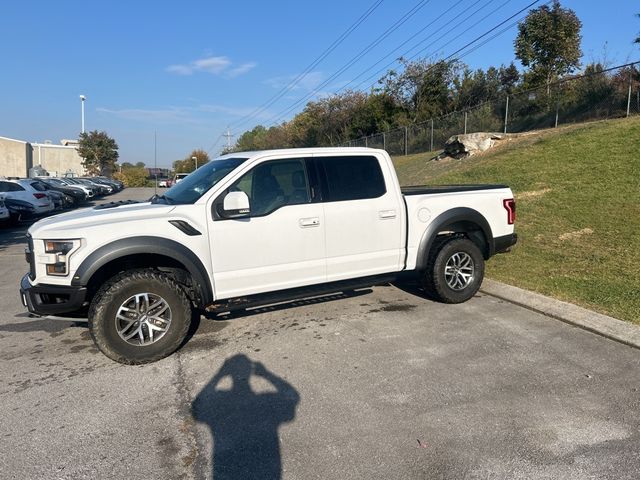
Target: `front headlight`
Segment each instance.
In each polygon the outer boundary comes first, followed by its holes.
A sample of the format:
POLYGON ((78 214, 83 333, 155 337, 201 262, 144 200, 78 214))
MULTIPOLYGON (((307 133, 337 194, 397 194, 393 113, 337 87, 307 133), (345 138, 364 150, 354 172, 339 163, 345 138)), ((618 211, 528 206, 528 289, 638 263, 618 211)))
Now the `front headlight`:
POLYGON ((69 259, 71 255, 80 245, 80 239, 74 239, 70 240, 44 240, 45 254, 43 259, 45 264, 47 276, 48 275, 66 276, 69 272, 69 259))

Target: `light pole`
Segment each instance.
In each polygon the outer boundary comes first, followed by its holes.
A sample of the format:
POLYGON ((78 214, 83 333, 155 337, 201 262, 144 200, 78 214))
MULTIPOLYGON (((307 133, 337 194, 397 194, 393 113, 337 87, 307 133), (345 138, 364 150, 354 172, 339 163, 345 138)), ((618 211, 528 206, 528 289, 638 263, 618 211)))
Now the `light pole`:
POLYGON ((84 103, 86 99, 85 95, 80 95, 79 97, 81 101, 81 133, 85 133, 85 118, 84 107, 84 103))
POLYGON ((195 162, 195 169, 197 170, 198 167, 197 162, 198 160, 196 156, 192 156, 192 160, 196 161, 195 162))

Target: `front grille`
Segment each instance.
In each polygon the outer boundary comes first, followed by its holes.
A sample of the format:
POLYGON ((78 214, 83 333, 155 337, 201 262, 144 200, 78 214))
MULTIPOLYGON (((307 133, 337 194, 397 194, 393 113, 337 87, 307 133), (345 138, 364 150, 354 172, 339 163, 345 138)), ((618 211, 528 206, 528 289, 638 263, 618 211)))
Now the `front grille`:
POLYGON ((34 280, 36 276, 35 268, 34 247, 33 240, 30 234, 26 234, 28 245, 25 251, 25 258, 29 265, 29 276, 31 280, 34 280))

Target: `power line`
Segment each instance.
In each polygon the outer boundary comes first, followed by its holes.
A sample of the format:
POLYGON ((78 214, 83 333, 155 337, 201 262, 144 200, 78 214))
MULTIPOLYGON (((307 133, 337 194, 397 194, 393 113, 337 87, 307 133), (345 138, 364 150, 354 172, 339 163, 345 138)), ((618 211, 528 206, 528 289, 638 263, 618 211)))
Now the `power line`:
MULTIPOLYGON (((493 2, 493 0, 468 15, 458 23, 441 35, 440 38, 444 38, 452 32, 456 30, 487 6, 493 2)), ((379 75, 393 65, 397 60, 393 60, 383 67, 371 75, 354 87, 356 90, 379 75)), ((445 24, 421 41, 416 44, 401 55, 402 57, 406 56, 420 45, 435 35, 447 25, 445 24)), ((469 27, 468 27, 467 31, 473 28, 504 6, 512 0, 507 0, 469 27)), ((430 43, 407 60, 411 60, 417 57, 422 52, 434 45, 435 41, 430 43)), ((451 43, 461 37, 462 34, 455 37, 447 43, 451 43)), ((475 6, 476 2, 471 7, 475 6)))
POLYGON ((224 132, 220 134, 215 141, 209 148, 207 151, 207 154, 211 153, 212 150, 218 145, 220 141, 223 137, 224 132))
MULTIPOLYGON (((511 20, 541 1, 542 0, 534 0, 533 2, 493 27, 484 33, 475 38, 462 47, 443 59, 443 61, 447 61, 478 41, 499 28, 511 20)), ((548 0, 550 1, 545 2, 545 5, 551 4, 553 0, 548 0)), ((420 53, 419 51, 416 55, 420 53)))
POLYGON ((310 64, 288 84, 266 102, 259 107, 240 119, 235 121, 231 125, 235 126, 243 124, 263 112, 297 85, 301 81, 321 62, 331 53, 356 29, 383 3, 384 0, 377 0, 344 32, 310 64))
MULTIPOLYGON (((465 1, 464 0, 460 0, 455 3, 433 20, 390 52, 388 53, 374 64, 362 72, 351 80, 345 85, 341 87, 341 90, 346 88, 373 68, 379 64, 385 59, 392 55, 405 45, 422 33, 428 28, 443 17, 448 13, 465 1)), ((446 24, 443 25, 417 44, 419 44, 429 39, 443 28, 446 24)), ((471 8, 482 0, 475 0, 477 1, 467 8, 471 8)), ((361 85, 368 80, 368 79, 353 88, 356 89, 361 85)), ((384 69, 393 64, 395 60, 388 64, 384 69)), ((413 50, 417 45, 408 50, 409 51, 413 50)), ((484 6, 486 6, 494 0, 492 0, 484 6)))
POLYGON ((271 122, 272 124, 283 115, 294 109, 299 105, 316 94, 321 89, 347 70, 356 63, 363 57, 412 17, 421 9, 432 0, 421 0, 418 4, 411 9, 392 25, 375 40, 353 57, 336 72, 318 86, 311 92, 300 99, 293 104, 287 109, 270 118, 267 123, 271 122))
MULTIPOLYGON (((487 35, 522 13, 527 10, 534 5, 540 2, 542 0, 536 0, 531 3, 495 26, 489 30, 468 43, 460 49, 448 56, 445 60, 446 60, 454 56, 458 53, 487 35)), ((414 54, 410 59, 414 59, 423 52, 427 48, 425 47, 414 54)), ((474 24, 471 28, 479 23, 492 14, 490 13, 484 17, 474 24)), ((510 1, 509 0, 497 8, 500 8, 510 1)), ((550 4, 552 0, 545 3, 550 4)), ((499 9, 495 9, 494 12, 498 10, 499 9)), ((455 38, 459 38, 459 36, 455 38)))
MULTIPOLYGON (((540 2, 542 0, 535 0, 519 11, 509 17, 479 36, 475 38, 464 46, 442 60, 445 61, 453 57, 474 43, 475 43, 500 27, 534 5, 540 2)), ((300 102, 298 102, 285 111, 280 113, 276 118, 278 118, 288 113, 297 107, 300 102)), ((415 58, 420 53, 425 50, 423 49, 411 58, 415 58)), ((484 17, 485 18, 498 10, 495 8, 491 13, 484 17)), ((423 72, 426 73, 434 67, 432 66, 423 72)), ((546 4, 550 4, 553 0, 549 0, 546 4)), ((317 93, 316 89, 311 95, 317 93)), ((456 39, 460 37, 462 35, 458 35, 456 39)))

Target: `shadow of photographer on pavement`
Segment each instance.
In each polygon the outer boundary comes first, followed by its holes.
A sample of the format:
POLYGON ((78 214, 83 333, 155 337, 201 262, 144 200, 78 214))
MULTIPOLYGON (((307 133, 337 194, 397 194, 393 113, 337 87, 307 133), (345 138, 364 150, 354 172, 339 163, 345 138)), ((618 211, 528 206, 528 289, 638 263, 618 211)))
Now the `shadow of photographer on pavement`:
POLYGON ((238 354, 226 360, 220 369, 192 402, 192 410, 195 421, 207 424, 213 436, 213 478, 217 480, 224 479, 281 479, 281 460, 278 430, 281 425, 294 420, 300 397, 295 388, 265 367, 262 363, 252 361, 244 354, 238 354), (263 378, 274 388, 275 392, 256 393, 251 389, 250 380, 252 375, 263 378), (229 389, 222 389, 221 383, 225 377, 230 377, 233 386, 229 389))

